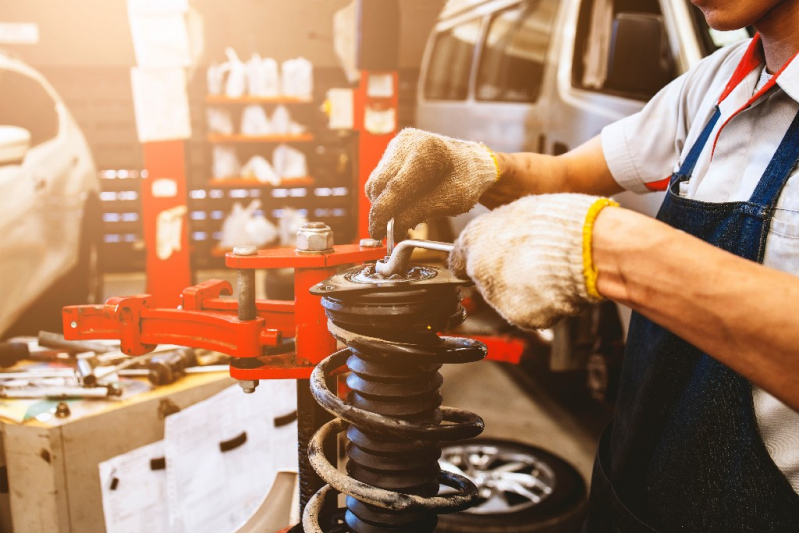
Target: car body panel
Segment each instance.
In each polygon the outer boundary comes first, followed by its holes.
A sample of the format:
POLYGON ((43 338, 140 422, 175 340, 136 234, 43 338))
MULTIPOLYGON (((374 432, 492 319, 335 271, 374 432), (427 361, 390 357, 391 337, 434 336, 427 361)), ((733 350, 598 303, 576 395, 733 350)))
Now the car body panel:
MULTIPOLYGON (((99 182, 94 162, 87 143, 77 124, 56 92, 38 72, 13 57, 0 52, 0 72, 9 71, 30 78, 40 85, 53 100, 58 121, 58 128, 55 136, 29 148, 21 164, 0 166, 0 232, 0 289, 4 295, 4 304, 0 309, 0 332, 5 331, 29 305, 40 297, 62 276, 76 266, 77 262, 85 203, 90 194, 99 194, 99 182)), ((13 102, 13 105, 24 106, 26 102, 13 102)))

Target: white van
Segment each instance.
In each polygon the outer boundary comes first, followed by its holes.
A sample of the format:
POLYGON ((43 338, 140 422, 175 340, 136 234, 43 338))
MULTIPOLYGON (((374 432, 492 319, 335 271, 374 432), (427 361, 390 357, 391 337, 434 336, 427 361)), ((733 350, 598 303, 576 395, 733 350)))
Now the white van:
MULTIPOLYGON (((707 27, 701 12, 686 0, 450 0, 445 6, 428 40, 418 86, 416 123, 419 128, 465 139, 481 141, 495 150, 505 152, 526 151, 553 154, 562 154, 600 133, 604 126, 639 110, 660 88, 721 46, 749 37, 748 31, 717 32, 707 27)), ((568 370, 584 366, 588 354, 576 347, 580 343, 590 349, 595 340, 583 333, 579 343, 575 333, 597 328, 595 313, 589 324, 566 320, 556 327, 551 362, 553 370, 568 370)), ((623 205, 654 216, 662 200, 662 193, 641 196, 626 192, 618 197, 623 205)), ((478 206, 473 212, 453 220, 455 234, 484 207, 478 206)), ((629 316, 628 309, 619 309, 625 331, 629 316)))

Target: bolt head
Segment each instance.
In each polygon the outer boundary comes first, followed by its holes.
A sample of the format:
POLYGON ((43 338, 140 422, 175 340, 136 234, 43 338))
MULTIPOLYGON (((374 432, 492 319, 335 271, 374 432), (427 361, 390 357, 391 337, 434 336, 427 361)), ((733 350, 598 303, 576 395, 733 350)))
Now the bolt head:
POLYGON ((251 256, 257 254, 257 248, 254 246, 237 246, 233 248, 233 254, 240 256, 251 256))
POLYGON ((322 252, 332 249, 334 244, 334 238, 332 230, 326 224, 319 222, 309 222, 302 226, 298 231, 296 235, 296 242, 297 250, 309 252, 322 252))
POLYGON ((67 403, 62 401, 57 404, 55 411, 55 416, 58 418, 66 418, 71 415, 71 411, 67 403))
POLYGON ((259 384, 259 380, 238 380, 238 384, 242 389, 245 394, 250 394, 254 393, 256 388, 259 384))

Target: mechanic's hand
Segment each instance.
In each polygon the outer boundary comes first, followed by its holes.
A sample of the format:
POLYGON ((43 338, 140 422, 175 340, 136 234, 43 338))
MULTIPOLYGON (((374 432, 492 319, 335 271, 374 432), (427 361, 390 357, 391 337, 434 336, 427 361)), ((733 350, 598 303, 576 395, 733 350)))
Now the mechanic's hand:
POLYGON ((407 127, 393 139, 366 184, 366 193, 372 203, 369 220, 369 231, 373 238, 378 239, 385 237, 388 220, 394 218, 395 236, 403 239, 406 231, 420 223, 436 217, 453 216, 469 211, 477 202, 481 195, 497 181, 499 174, 499 167, 493 152, 486 146, 478 143, 459 140, 407 127))
POLYGON ((525 197, 474 219, 462 232, 449 259, 450 269, 459 277, 472 279, 487 302, 512 324, 527 329, 548 328, 565 316, 579 314, 589 304, 603 299, 596 290, 596 276, 591 255, 591 239, 594 220, 603 207, 617 204, 605 198, 579 194, 550 194, 525 197))

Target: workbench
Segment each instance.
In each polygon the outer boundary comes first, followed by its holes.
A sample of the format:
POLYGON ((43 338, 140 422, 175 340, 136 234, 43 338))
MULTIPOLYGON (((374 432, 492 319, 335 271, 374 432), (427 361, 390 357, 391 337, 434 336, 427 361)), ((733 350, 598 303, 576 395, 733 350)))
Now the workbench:
MULTIPOLYGON (((98 463, 164 438, 164 418, 170 414, 212 396, 235 383, 225 372, 185 376, 174 384, 159 387, 119 401, 90 400, 103 403, 83 415, 76 404, 88 400, 68 401, 73 413, 65 418, 44 415, 19 424, 0 418, 0 468, 4 463, 7 474, 7 493, 2 493, 4 485, 0 471, 0 533, 92 533, 105 531, 98 463)), ((52 401, 53 409, 59 401, 52 401)))

